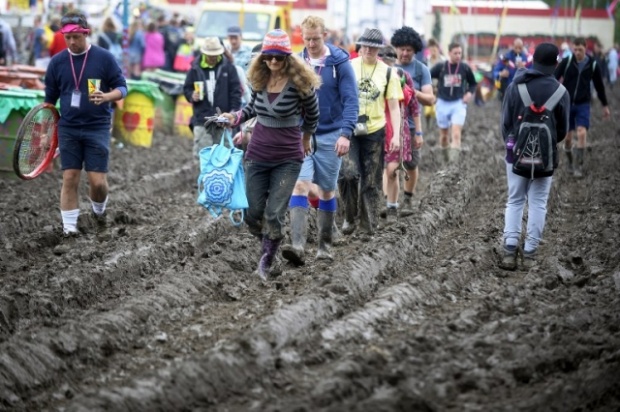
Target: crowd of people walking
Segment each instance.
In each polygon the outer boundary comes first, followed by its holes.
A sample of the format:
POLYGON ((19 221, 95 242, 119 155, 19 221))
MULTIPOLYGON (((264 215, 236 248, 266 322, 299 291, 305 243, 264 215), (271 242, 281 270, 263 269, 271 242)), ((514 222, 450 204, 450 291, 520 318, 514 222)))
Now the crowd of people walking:
MULTIPOLYGON (((462 129, 478 86, 474 72, 463 57, 464 45, 453 41, 443 54, 436 39, 425 41, 413 28, 405 26, 395 31, 389 40, 378 28, 367 28, 356 40, 355 56, 328 41, 330 33, 321 17, 309 16, 300 24, 304 50, 294 54, 288 34, 280 29, 269 31, 254 50, 244 44, 241 27, 231 26, 222 38, 212 36, 195 45, 193 29, 176 16, 151 20, 135 19, 129 29, 127 61, 123 52, 121 33, 111 17, 105 19, 92 45, 86 40, 93 30, 81 13, 70 12, 45 24, 38 15, 29 37, 30 63, 46 68, 46 103, 61 102, 60 146, 63 174, 61 205, 64 234, 71 237, 77 232, 76 185, 83 167, 90 178, 93 213, 104 224, 108 193, 106 178, 109 152, 78 152, 81 133, 90 136, 97 147, 109 147, 110 103, 128 94, 121 68, 126 62, 128 77, 139 79, 143 71, 161 69, 186 73, 183 93, 194 109, 189 126, 194 134, 194 156, 197 160, 201 149, 214 144, 213 129, 204 125, 204 119, 222 115, 239 134, 234 141, 244 147, 248 209, 244 219, 249 230, 263 245, 257 272, 265 280, 271 274, 279 252, 293 265, 305 265, 309 208, 317 208, 318 247, 315 259, 333 260, 332 246, 336 237, 355 235, 368 242, 378 230, 416 212, 413 205, 424 138, 422 114, 433 113, 439 132, 439 145, 446 163, 458 162, 462 148, 462 129), (97 93, 89 93, 81 75, 84 70, 103 81, 97 93), (282 245, 287 211, 290 225, 290 244, 282 245), (89 56, 116 63, 102 71, 89 56), (342 228, 337 228, 335 216, 340 209, 344 218, 342 228)), ((544 226, 547 199, 554 169, 558 167, 557 143, 562 142, 569 171, 579 178, 583 175, 592 96, 591 82, 602 105, 603 118, 610 117, 604 82, 614 87, 618 70, 617 45, 604 54, 600 46, 588 55, 586 39, 575 38, 568 50, 561 51, 555 44, 542 43, 530 54, 521 39, 515 39, 511 50, 501 54, 493 71, 502 105, 501 134, 507 146, 506 168, 508 189, 501 267, 514 270, 524 204, 530 203, 524 254, 534 263, 544 226), (532 149, 518 138, 526 105, 554 104, 549 113, 554 119, 550 168, 527 176, 518 168, 524 152, 532 149)), ((0 65, 19 60, 12 32, 0 19, 0 65)), ((528 152, 533 171, 536 154, 528 152)))

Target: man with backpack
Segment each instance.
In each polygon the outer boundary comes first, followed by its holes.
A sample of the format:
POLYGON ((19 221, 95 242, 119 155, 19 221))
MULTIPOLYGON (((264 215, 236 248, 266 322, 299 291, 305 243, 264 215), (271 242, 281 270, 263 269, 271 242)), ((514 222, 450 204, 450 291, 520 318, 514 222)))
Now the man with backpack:
POLYGON ((556 79, 562 79, 563 84, 569 92, 571 100, 570 117, 570 128, 563 147, 569 163, 569 170, 576 177, 582 177, 587 135, 590 120, 591 100, 591 81, 593 84, 603 108, 603 118, 608 119, 610 114, 600 65, 596 64, 596 60, 586 54, 586 42, 584 37, 578 37, 573 42, 573 55, 563 59, 556 69, 554 74, 556 79), (577 135, 577 146, 575 150, 575 158, 573 163, 572 141, 573 133, 576 129, 577 135))
POLYGON ((570 101, 567 90, 553 76, 559 52, 558 47, 550 43, 542 43, 535 49, 532 69, 519 69, 507 90, 503 101, 501 127, 503 137, 507 147, 506 162, 508 197, 506 205, 502 255, 499 266, 504 269, 513 270, 517 269, 517 259, 521 234, 523 211, 527 199, 528 205, 528 215, 526 236, 523 248, 523 264, 527 269, 535 265, 537 250, 544 230, 548 198, 552 182, 552 176, 558 165, 557 143, 563 140, 568 130, 570 101))

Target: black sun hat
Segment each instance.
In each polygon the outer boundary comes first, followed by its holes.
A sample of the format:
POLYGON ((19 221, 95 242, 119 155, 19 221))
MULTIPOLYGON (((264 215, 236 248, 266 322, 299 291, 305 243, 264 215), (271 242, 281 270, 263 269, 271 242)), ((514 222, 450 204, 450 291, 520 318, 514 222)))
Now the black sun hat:
POLYGON ((375 28, 366 28, 363 33, 356 42, 357 45, 370 47, 381 48, 384 46, 384 41, 383 36, 380 30, 375 28))

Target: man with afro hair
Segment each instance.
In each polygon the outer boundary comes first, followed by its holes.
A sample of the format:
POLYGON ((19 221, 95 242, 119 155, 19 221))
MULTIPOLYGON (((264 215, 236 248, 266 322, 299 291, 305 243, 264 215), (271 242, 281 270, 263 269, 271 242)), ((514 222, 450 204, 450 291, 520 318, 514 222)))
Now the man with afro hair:
MULTIPOLYGON (((400 67, 408 73, 413 80, 416 91, 415 95, 419 103, 431 106, 435 103, 435 99, 430 72, 427 66, 415 58, 416 53, 422 50, 423 44, 421 37, 412 27, 404 26, 396 30, 391 38, 391 43, 397 52, 397 59, 396 67, 400 67)), ((416 144, 411 144, 412 150, 411 161, 404 162, 405 169, 409 178, 405 180, 404 187, 404 202, 401 212, 401 216, 407 216, 414 213, 412 206, 412 199, 416 186, 418 178, 418 167, 420 160, 420 150, 423 139, 423 134, 422 130, 415 130, 415 125, 411 116, 408 120, 410 132, 413 139, 416 144)))

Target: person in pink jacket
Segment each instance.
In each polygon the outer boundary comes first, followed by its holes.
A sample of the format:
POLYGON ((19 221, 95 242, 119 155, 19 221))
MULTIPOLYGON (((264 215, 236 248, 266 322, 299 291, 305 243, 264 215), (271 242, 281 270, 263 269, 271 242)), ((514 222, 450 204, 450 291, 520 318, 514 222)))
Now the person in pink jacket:
POLYGON ((163 35, 158 31, 155 23, 152 22, 148 24, 146 33, 144 34, 145 46, 142 61, 143 70, 150 71, 163 67, 165 64, 164 41, 163 35))

